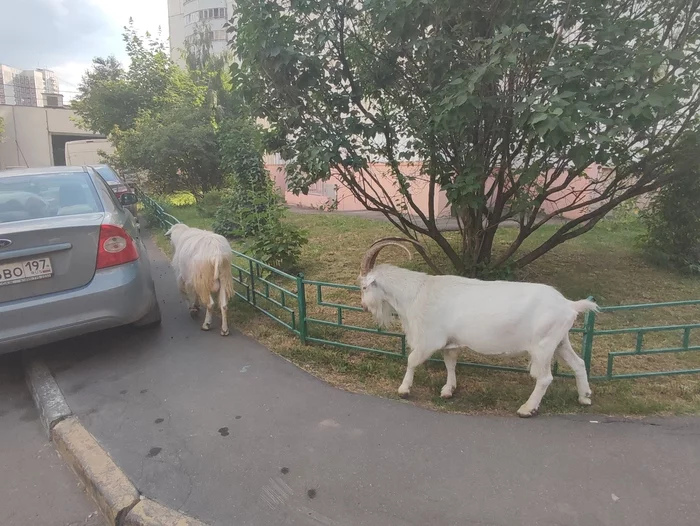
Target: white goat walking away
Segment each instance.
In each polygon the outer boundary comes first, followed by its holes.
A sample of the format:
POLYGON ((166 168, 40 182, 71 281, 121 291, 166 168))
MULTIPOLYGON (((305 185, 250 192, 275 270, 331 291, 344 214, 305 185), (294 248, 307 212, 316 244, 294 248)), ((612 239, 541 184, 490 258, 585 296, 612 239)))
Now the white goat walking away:
POLYGON ((583 361, 572 348, 568 334, 578 314, 597 309, 597 305, 590 300, 570 301, 554 288, 543 284, 499 281, 484 281, 451 275, 433 276, 385 264, 374 266, 379 252, 387 246, 399 246, 412 256, 403 242, 418 243, 402 238, 385 238, 374 243, 363 257, 360 278, 363 310, 370 312, 381 325, 388 326, 394 313, 398 315, 411 350, 406 373, 398 392, 401 397, 409 396, 416 367, 428 360, 436 351, 443 350, 448 379, 440 394, 444 398, 451 398, 456 387, 456 365, 460 347, 487 355, 528 353, 530 357, 530 374, 536 381, 535 388, 527 401, 516 411, 520 417, 530 417, 537 413, 543 396, 553 379, 551 368, 553 357, 561 359, 574 371, 580 404, 590 405, 592 395, 583 361))
POLYGON ((193 228, 181 223, 172 226, 165 235, 169 237, 174 250, 172 266, 175 271, 179 290, 187 300, 191 316, 196 317, 200 305, 206 305, 206 316, 201 328, 206 331, 210 330, 212 319, 212 310, 215 304, 212 294, 218 293, 218 302, 222 317, 221 335, 226 337, 229 333, 227 316, 228 302, 235 290, 231 272, 232 252, 230 245, 224 237, 209 231, 193 228))

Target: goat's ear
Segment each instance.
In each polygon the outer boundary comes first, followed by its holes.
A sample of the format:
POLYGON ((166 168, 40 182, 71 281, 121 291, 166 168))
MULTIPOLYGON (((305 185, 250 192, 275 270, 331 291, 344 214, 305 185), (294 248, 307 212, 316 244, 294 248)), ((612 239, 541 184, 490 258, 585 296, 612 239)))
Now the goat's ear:
POLYGON ((376 279, 375 277, 371 277, 369 278, 365 278, 364 283, 365 286, 367 287, 374 286, 376 283, 376 279))

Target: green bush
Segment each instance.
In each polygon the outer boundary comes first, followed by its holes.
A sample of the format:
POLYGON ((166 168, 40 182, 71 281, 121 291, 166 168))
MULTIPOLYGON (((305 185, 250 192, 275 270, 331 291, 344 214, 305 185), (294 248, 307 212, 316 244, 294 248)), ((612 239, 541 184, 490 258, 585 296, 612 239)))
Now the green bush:
POLYGON ((231 176, 231 188, 225 195, 215 213, 214 231, 228 238, 242 240, 248 243, 248 250, 255 258, 281 270, 292 271, 296 269, 302 245, 308 242, 303 232, 282 221, 285 211, 284 203, 263 163, 262 142, 259 129, 250 121, 242 119, 232 119, 222 123, 219 136, 223 171, 231 176))
POLYGON ((230 239, 244 239, 255 237, 267 223, 280 221, 284 210, 279 198, 272 188, 257 189, 247 188, 236 182, 225 196, 215 214, 214 231, 230 239))
POLYGON ((210 218, 214 217, 217 209, 220 207, 227 194, 225 190, 213 190, 203 194, 201 198, 197 200, 196 209, 199 215, 203 217, 210 218))
POLYGON ((153 209, 144 205, 141 203, 138 210, 141 219, 145 220, 145 224, 150 225, 157 225, 159 224, 157 216, 155 214, 153 209))
POLYGON ((197 201, 195 196, 191 192, 185 191, 177 192, 166 197, 166 202, 170 205, 176 207, 182 207, 195 205, 197 201))
POLYGON ((675 176, 670 183, 660 189, 652 199, 648 208, 641 215, 647 231, 643 241, 645 250, 648 256, 654 263, 673 267, 693 273, 700 273, 700 165, 696 153, 700 147, 700 137, 693 135, 685 138, 684 148, 680 149, 674 168, 675 176))
POLYGON ((289 224, 278 221, 265 224, 258 232, 249 250, 253 257, 275 268, 291 273, 298 271, 298 263, 301 252, 301 247, 308 242, 306 234, 289 224))

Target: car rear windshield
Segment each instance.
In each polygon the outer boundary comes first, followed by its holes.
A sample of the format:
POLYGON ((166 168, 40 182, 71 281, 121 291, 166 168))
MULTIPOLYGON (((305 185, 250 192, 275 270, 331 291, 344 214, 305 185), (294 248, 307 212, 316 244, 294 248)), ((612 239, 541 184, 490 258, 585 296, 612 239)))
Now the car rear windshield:
POLYGON ((42 218, 66 216, 98 212, 103 210, 92 181, 87 173, 68 173, 37 174, 5 177, 0 177, 0 223, 5 223, 42 218))
POLYGON ((109 183, 120 183, 121 181, 116 173, 108 166, 95 166, 94 168, 105 181, 109 183))

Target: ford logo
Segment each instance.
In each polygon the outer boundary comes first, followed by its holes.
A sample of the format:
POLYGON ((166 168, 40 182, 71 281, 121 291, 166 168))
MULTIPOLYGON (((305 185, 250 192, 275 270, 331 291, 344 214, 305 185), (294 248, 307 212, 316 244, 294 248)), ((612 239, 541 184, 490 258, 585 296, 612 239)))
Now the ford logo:
POLYGON ((6 248, 12 244, 12 241, 8 239, 0 239, 0 249, 6 248))

